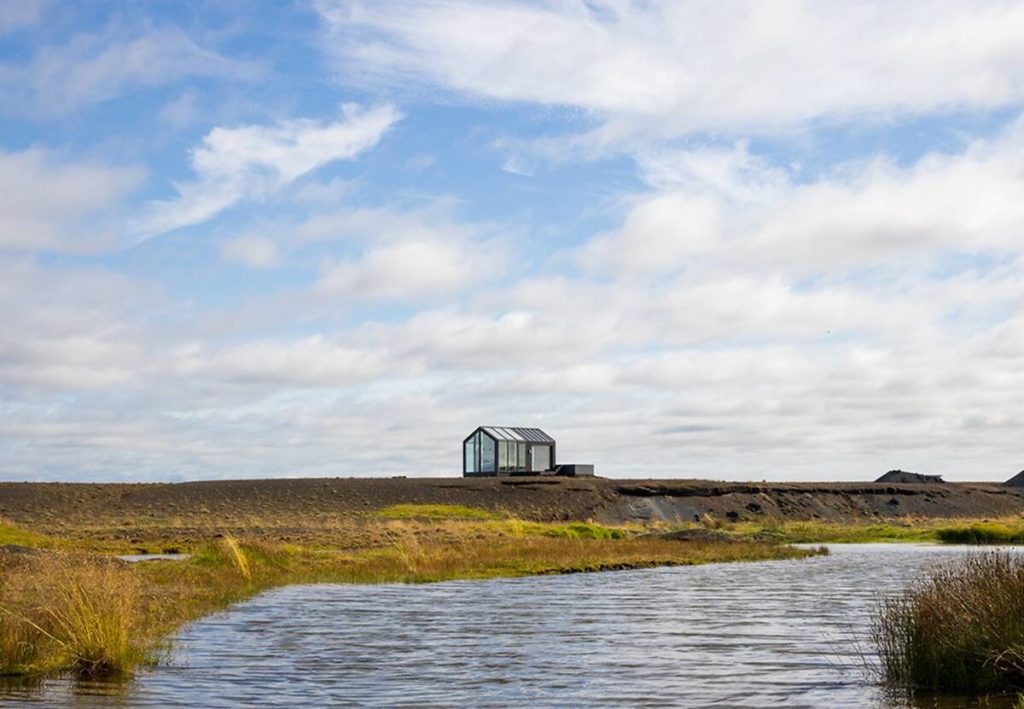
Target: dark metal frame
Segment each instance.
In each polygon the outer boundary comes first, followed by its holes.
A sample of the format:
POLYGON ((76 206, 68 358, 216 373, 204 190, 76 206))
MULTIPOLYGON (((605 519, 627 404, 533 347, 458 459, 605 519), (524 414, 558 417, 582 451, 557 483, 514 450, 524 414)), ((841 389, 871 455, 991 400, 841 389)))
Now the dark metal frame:
POLYGON ((463 439, 461 452, 464 477, 488 477, 518 475, 547 475, 554 474, 556 470, 556 441, 540 429, 534 428, 486 426, 478 426, 470 435, 463 439), (474 446, 474 459, 476 471, 470 472, 466 464, 466 446, 478 433, 489 438, 494 444, 493 472, 481 472, 481 445, 474 446), (525 444, 525 466, 518 466, 514 469, 500 470, 498 463, 499 441, 513 442, 517 444, 525 444), (550 450, 549 467, 542 471, 532 471, 533 448, 546 445, 550 450), (505 437, 498 438, 487 429, 502 429, 515 432, 522 440, 505 437))

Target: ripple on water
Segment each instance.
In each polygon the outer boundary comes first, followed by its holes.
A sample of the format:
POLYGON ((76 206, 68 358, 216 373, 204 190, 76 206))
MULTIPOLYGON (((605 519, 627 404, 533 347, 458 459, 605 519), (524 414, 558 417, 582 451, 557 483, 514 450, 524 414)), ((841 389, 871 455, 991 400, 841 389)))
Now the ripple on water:
MULTIPOLYGON (((290 707, 343 705, 608 706, 824 707, 901 706, 871 683, 864 669, 869 614, 881 594, 900 588, 936 562, 972 552, 964 548, 911 545, 845 545, 832 547, 832 556, 804 560, 666 568, 622 572, 422 585, 311 585, 279 589, 198 622, 178 636, 172 665, 143 672, 128 686, 80 685, 56 681, 0 694, 8 699, 81 707, 233 707, 249 705, 290 707)), ((971 706, 955 700, 942 706, 971 706)))

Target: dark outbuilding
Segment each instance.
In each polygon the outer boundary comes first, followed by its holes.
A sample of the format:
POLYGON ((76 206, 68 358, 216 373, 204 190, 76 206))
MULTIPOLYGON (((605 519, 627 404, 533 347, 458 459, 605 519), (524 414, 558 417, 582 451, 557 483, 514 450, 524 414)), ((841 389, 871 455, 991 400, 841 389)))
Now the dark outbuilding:
POLYGON ((945 482, 940 475, 930 475, 904 471, 900 470, 890 470, 876 480, 876 482, 883 483, 935 484, 945 482))

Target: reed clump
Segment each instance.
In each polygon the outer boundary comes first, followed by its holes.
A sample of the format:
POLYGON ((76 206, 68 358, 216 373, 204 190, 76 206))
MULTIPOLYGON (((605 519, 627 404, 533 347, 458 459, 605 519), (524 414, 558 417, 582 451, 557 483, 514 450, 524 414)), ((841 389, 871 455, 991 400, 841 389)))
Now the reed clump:
POLYGON ((945 543, 960 544, 1019 544, 1024 543, 1024 529, 1011 527, 1004 524, 989 522, 978 523, 948 527, 937 530, 936 535, 939 540, 945 543))
POLYGON ((1005 553, 987 553, 968 557, 961 561, 935 568, 927 577, 898 595, 884 600, 876 611, 872 627, 872 640, 880 660, 883 678, 889 684, 898 688, 977 693, 1024 688, 1024 559, 1005 553))
POLYGON ((134 665, 146 657, 145 643, 138 642, 140 637, 137 610, 141 589, 136 579, 119 568, 119 564, 106 559, 86 559, 78 555, 61 553, 20 560, 2 576, 0 615, 0 674, 16 674, 57 665, 81 677, 113 675, 129 672, 134 665))

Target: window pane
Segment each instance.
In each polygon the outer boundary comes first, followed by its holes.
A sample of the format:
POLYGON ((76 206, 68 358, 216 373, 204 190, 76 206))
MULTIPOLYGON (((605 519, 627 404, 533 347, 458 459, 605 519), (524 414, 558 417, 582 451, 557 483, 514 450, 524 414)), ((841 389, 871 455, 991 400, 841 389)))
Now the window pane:
POLYGON ((547 471, 550 467, 550 446, 542 445, 533 446, 532 452, 533 456, 531 472, 540 472, 547 471))
POLYGON ((480 449, 480 472, 496 472, 496 450, 495 441, 487 435, 482 435, 480 449))
POLYGON ((525 470, 527 465, 526 456, 526 445, 523 441, 517 444, 518 453, 517 468, 520 470, 525 470))
POLYGON ((475 436, 464 443, 464 449, 465 466, 466 472, 473 473, 477 472, 476 467, 476 438, 475 436))

